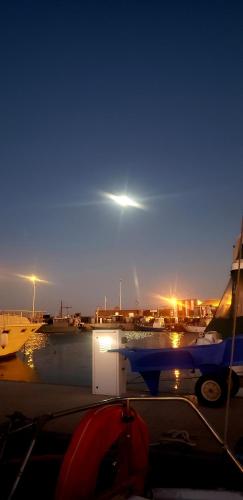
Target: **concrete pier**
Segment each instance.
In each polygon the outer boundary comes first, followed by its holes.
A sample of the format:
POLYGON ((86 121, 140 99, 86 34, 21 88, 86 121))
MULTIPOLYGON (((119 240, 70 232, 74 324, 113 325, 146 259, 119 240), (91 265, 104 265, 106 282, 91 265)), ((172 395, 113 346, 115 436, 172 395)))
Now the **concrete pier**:
MULTIPOLYGON (((83 388, 75 386, 52 385, 48 384, 27 382, 16 382, 0 381, 0 422, 6 421, 6 416, 17 410, 29 417, 34 417, 49 413, 95 403, 107 398, 106 396, 92 395, 90 388, 83 388)), ((199 448, 206 450, 214 450, 216 444, 203 424, 187 405, 182 402, 167 402, 140 401, 132 403, 148 423, 151 440, 156 441, 160 439, 164 432, 174 429, 188 431, 191 439, 196 443, 199 448)), ((241 388, 238 395, 231 400, 229 428, 229 444, 233 450, 237 442, 243 434, 243 389, 241 388)), ((222 436, 224 431, 225 407, 213 409, 198 406, 198 408, 218 433, 222 436)), ((84 413, 77 413, 67 417, 59 418, 47 424, 47 429, 53 431, 71 433, 84 413)), ((139 392, 127 391, 126 396, 131 397, 138 396, 139 392)), ((195 396, 187 397, 197 404, 195 396)))

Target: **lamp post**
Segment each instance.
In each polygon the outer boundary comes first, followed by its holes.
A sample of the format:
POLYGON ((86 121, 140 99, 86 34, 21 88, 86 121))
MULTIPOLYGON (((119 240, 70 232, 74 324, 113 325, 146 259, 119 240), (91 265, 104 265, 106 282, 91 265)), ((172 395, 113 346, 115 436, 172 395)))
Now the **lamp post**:
POLYGON ((35 313, 36 294, 36 283, 49 283, 48 281, 41 279, 38 276, 34 275, 21 275, 19 274, 18 276, 25 279, 29 281, 33 284, 33 288, 32 303, 32 319, 34 319, 35 313))
POLYGON ((35 312, 35 305, 36 289, 36 278, 34 275, 31 280, 33 284, 33 291, 32 308, 32 318, 34 318, 35 312))
POLYGON ((122 280, 120 279, 119 295, 119 306, 121 312, 122 306, 122 280))
POLYGON ((176 298, 174 296, 171 300, 173 307, 173 312, 175 320, 175 323, 178 323, 178 303, 176 298))

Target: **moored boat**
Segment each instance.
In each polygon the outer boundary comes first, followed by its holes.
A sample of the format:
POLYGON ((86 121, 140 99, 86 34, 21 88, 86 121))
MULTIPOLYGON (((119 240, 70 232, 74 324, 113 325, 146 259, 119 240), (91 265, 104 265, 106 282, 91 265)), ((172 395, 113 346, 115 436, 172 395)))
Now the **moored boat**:
POLYGON ((155 318, 153 322, 149 324, 139 324, 141 323, 136 324, 136 329, 141 331, 154 332, 162 332, 166 330, 165 322, 163 317, 158 317, 160 318, 155 318))
POLYGON ((235 331, 236 335, 243 333, 243 242, 242 229, 241 234, 233 248, 233 257, 231 267, 229 280, 219 304, 214 316, 207 326, 205 332, 213 330, 219 332, 222 338, 224 338, 231 335, 235 325, 235 331))
POLYGON ((211 319, 211 318, 209 319, 203 319, 197 320, 199 321, 194 320, 189 323, 183 323, 183 327, 186 332, 191 333, 198 333, 196 334, 202 333, 204 332, 211 319))
POLYGON ((0 360, 9 356, 13 356, 21 349, 28 339, 32 333, 34 333, 40 328, 43 323, 39 321, 35 321, 28 317, 26 312, 18 311, 0 311, 0 360))

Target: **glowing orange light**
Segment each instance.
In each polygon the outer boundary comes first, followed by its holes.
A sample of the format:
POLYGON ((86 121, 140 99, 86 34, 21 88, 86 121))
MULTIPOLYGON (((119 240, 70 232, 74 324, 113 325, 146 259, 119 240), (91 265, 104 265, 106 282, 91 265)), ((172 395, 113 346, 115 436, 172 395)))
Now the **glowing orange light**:
POLYGON ((178 305, 182 306, 184 305, 183 302, 178 299, 174 296, 167 297, 165 296, 160 295, 156 295, 156 298, 159 298, 162 302, 163 300, 167 302, 172 306, 175 307, 178 305))

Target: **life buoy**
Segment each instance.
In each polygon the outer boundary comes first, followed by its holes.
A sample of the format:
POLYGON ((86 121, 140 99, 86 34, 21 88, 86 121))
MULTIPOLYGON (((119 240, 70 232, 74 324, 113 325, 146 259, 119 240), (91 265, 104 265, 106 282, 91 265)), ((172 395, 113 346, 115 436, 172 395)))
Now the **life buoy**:
MULTIPOLYGON (((114 443, 119 443, 120 448, 119 455, 119 465, 116 479, 113 487, 119 490, 119 486, 129 485, 129 494, 143 494, 148 465, 148 448, 149 442, 147 425, 135 410, 129 409, 129 415, 124 414, 124 407, 120 405, 110 405, 97 408, 89 411, 79 424, 74 433, 70 444, 64 457, 58 480, 55 500, 88 500, 94 497, 95 488, 101 462, 114 443)), ((108 492, 103 498, 112 498, 112 494, 108 492)))

